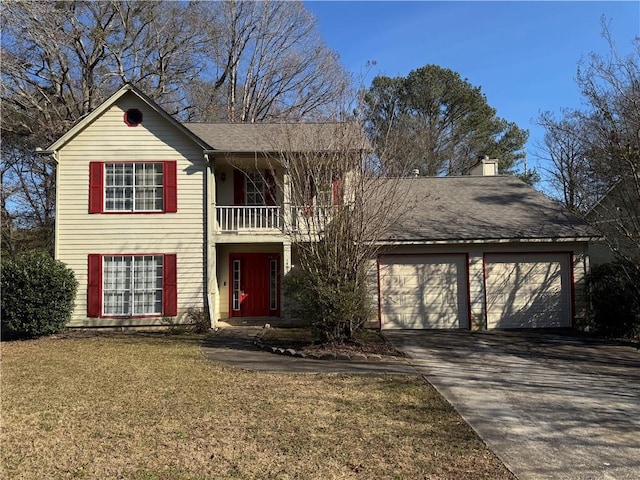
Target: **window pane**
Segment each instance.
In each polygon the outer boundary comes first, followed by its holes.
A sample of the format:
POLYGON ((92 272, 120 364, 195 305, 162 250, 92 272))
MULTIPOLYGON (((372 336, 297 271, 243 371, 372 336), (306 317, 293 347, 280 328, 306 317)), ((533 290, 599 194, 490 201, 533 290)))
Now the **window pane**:
POLYGON ((149 315, 162 315, 163 256, 105 256, 103 262, 103 311, 105 315, 114 316, 149 315))
POLYGON ((247 176, 246 182, 246 186, 247 206, 260 206, 265 205, 265 202, 263 194, 264 190, 264 180, 262 176, 259 172, 250 172, 247 176))
POLYGON ((163 211, 163 163, 116 163, 105 165, 105 210, 110 211, 163 211))
POLYGON ((103 291, 104 295, 103 302, 103 310, 105 315, 124 315, 128 314, 130 307, 131 265, 131 257, 115 256, 108 256, 103 258, 103 291))
POLYGON ((241 309, 240 308, 240 264, 241 266, 240 260, 233 260, 233 267, 232 304, 232 309, 236 311, 241 309))

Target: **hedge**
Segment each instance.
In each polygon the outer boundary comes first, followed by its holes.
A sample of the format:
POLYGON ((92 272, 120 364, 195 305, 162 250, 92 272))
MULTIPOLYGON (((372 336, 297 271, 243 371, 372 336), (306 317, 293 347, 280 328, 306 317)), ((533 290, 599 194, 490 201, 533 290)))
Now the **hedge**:
POLYGON ((16 257, 2 257, 1 279, 2 297, 1 301, 2 313, 1 325, 3 338, 32 337, 56 333, 64 329, 70 318, 74 307, 74 302, 77 289, 77 282, 72 271, 61 262, 53 259, 49 254, 42 252, 29 252, 16 257))

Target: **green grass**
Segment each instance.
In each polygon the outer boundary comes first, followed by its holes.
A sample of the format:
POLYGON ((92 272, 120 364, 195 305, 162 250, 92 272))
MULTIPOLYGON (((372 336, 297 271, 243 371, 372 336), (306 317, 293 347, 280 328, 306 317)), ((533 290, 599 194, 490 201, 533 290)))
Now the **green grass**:
POLYGON ((288 375, 247 372, 206 360, 199 351, 200 336, 131 333, 50 338, 2 344, 2 382, 1 479, 81 478, 174 479, 347 479, 434 479, 513 478, 448 404, 419 376, 384 376, 288 375))

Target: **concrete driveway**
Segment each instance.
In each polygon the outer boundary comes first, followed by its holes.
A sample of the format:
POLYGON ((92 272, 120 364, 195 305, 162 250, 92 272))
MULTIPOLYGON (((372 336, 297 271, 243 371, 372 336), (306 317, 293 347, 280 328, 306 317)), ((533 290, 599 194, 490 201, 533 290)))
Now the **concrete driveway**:
POLYGON ((385 336, 408 355, 412 364, 458 411, 493 451, 520 480, 535 479, 640 479, 640 352, 636 347, 561 335, 513 332, 403 331, 384 331, 385 336))

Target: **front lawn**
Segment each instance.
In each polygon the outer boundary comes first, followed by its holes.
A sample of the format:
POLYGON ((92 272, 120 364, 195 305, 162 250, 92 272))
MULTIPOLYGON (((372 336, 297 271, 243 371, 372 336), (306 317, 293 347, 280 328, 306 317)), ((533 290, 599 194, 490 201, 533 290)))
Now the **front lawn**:
POLYGON ((246 372, 206 360, 199 351, 200 336, 132 333, 128 334, 74 335, 2 344, 2 383, 1 478, 35 479, 49 478, 206 479, 240 478, 245 479, 442 479, 513 478, 448 404, 419 376, 388 376, 284 375, 246 372))

